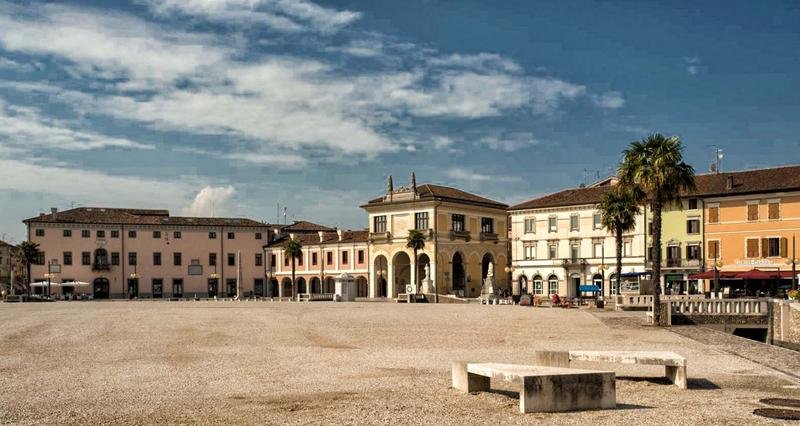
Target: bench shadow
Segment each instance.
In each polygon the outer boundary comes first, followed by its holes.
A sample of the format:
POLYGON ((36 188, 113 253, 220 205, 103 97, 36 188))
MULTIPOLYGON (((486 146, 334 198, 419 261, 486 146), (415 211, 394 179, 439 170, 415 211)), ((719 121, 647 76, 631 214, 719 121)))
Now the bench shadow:
POLYGON ((520 396, 519 392, 507 390, 495 389, 489 389, 486 393, 490 393, 502 395, 510 398, 518 400, 520 396))
MULTIPOLYGON (((616 376, 616 380, 635 382, 647 382, 655 384, 670 386, 674 386, 674 384, 665 377, 647 377, 625 376, 616 376)), ((697 390, 717 390, 721 388, 714 383, 704 378, 689 378, 687 381, 687 385, 688 389, 697 390)))
POLYGON ((722 389, 718 385, 706 379, 702 378, 689 378, 687 382, 688 388, 689 389, 711 390, 715 390, 722 389))
POLYGON ((619 410, 634 410, 647 409, 651 409, 655 407, 650 406, 640 405, 634 404, 616 403, 616 409, 619 410))
MULTIPOLYGON (((501 395, 512 399, 518 402, 519 398, 519 392, 507 390, 495 389, 490 389, 484 392, 501 395)), ((633 410, 650 409, 655 408, 651 406, 632 404, 621 403, 617 403, 615 409, 620 410, 633 410)))

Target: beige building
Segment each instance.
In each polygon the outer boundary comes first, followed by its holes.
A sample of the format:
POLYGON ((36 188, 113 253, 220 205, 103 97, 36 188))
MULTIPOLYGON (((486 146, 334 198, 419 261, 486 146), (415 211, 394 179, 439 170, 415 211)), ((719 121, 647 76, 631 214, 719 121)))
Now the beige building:
POLYGON ((498 289, 508 289, 508 279, 505 270, 508 265, 507 248, 507 205, 453 188, 431 184, 416 185, 413 178, 409 186, 396 189, 391 185, 391 178, 385 194, 362 205, 369 215, 369 296, 395 298, 401 294, 414 292, 417 275, 422 280, 427 265, 438 294, 450 294, 460 297, 478 297, 481 293, 484 280, 492 268, 498 289), (426 236, 426 247, 418 253, 419 261, 414 261, 413 250, 406 247, 408 232, 413 229, 421 230, 426 236))
MULTIPOLYGON (((13 264, 13 259, 15 246, 0 240, 0 291, 5 290, 7 293, 10 292, 11 278, 11 271, 13 264)), ((16 273, 20 273, 17 270, 16 273)))
POLYGON ((262 248, 271 238, 271 225, 244 218, 171 217, 167 210, 156 210, 83 207, 60 212, 54 209, 49 213, 25 220, 29 240, 39 244, 43 257, 32 269, 32 282, 47 281, 48 273, 52 282, 86 282, 88 286, 58 286, 50 288, 53 294, 91 294, 95 298, 150 297, 154 298, 207 297, 232 297, 238 295, 265 295, 265 265, 262 248))

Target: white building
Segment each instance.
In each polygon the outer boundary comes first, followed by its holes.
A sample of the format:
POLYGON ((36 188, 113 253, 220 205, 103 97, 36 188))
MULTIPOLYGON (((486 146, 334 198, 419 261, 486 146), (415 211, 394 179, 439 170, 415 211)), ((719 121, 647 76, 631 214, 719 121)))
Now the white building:
MULTIPOLYGON (((568 189, 510 207, 511 232, 512 284, 515 292, 544 296, 552 294, 570 297, 577 297, 579 285, 593 284, 601 287, 604 297, 616 292, 616 246, 614 236, 602 227, 599 213, 596 208, 602 197, 616 182, 616 178, 607 178, 588 187, 568 189)), ((645 217, 643 213, 638 216, 635 230, 625 235, 623 246, 623 275, 645 271, 645 217)))

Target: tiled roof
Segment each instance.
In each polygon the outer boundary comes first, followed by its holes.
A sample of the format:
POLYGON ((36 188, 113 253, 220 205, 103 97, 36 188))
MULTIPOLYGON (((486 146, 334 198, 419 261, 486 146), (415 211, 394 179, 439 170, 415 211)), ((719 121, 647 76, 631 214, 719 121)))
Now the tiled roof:
POLYGON ((315 236, 318 231, 330 232, 331 231, 335 231, 335 229, 322 225, 306 221, 295 221, 293 224, 284 226, 280 229, 285 232, 295 232, 299 233, 306 232, 314 232, 315 236))
POLYGON ((576 188, 568 189, 524 202, 510 207, 509 210, 522 210, 581 205, 596 204, 600 202, 603 195, 614 186, 609 185, 592 187, 576 188))
POLYGON ((714 174, 702 174, 696 176, 695 181, 697 189, 690 195, 705 196, 715 196, 775 192, 800 190, 800 166, 784 166, 779 167, 714 174), (728 178, 732 178, 732 187, 728 189, 728 178))
MULTIPOLYGON (((451 201, 484 206, 503 209, 507 208, 507 205, 490 199, 450 187, 433 184, 423 184, 417 186, 418 200, 424 201, 429 200, 451 201)), ((371 200, 361 207, 375 206, 390 203, 385 200, 385 196, 383 196, 371 200)))
MULTIPOLYGON (((342 231, 342 240, 339 241, 337 232, 325 232, 324 231, 322 245, 341 243, 368 242, 369 232, 368 230, 358 230, 356 231, 342 231)), ((318 233, 301 233, 295 235, 295 239, 301 242, 302 246, 315 245, 320 245, 320 239, 318 233)), ((278 239, 273 241, 264 247, 281 247, 289 239, 289 235, 283 235, 278 239)))
POLYGON ((15 246, 2 240, 0 240, 0 247, 15 247, 15 246))
POLYGON ((269 225, 252 219, 240 218, 190 217, 169 216, 168 210, 154 210, 115 208, 91 207, 82 207, 54 213, 46 214, 24 220, 23 223, 64 223, 87 224, 110 224, 143 225, 202 226, 253 227, 264 227, 269 225))

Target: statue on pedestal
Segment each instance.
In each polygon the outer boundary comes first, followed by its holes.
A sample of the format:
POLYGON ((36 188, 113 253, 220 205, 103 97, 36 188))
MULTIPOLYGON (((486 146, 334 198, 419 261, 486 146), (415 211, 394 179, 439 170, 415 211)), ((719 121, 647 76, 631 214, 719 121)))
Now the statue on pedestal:
POLYGON ((487 268, 487 274, 482 286, 482 290, 481 295, 495 295, 495 287, 494 268, 493 263, 489 261, 487 268))
POLYGON ((422 293, 433 293, 432 283, 434 283, 430 277, 430 265, 425 263, 424 270, 424 275, 421 280, 422 284, 422 293))

